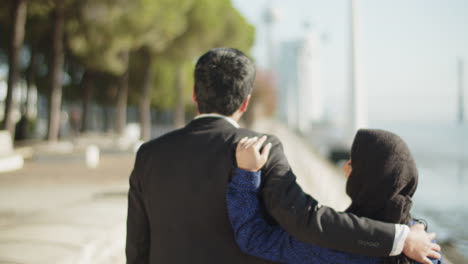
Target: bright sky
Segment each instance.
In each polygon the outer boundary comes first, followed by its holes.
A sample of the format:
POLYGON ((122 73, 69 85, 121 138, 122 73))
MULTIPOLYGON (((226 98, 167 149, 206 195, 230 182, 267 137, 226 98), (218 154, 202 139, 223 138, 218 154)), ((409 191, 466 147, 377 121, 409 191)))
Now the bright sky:
MULTIPOLYGON (((365 84, 368 90, 369 110, 370 121, 377 120, 454 122, 457 111, 457 58, 464 58, 465 64, 464 78, 465 82, 465 112, 468 116, 468 38, 468 0, 359 0, 360 13, 359 20, 363 71, 365 84)), ((281 19, 274 28, 276 43, 300 38, 304 31, 304 22, 312 23, 312 28, 325 36, 322 49, 323 83, 327 111, 335 121, 345 119, 348 71, 348 10, 349 0, 291 0, 287 1, 271 0, 274 7, 278 8, 281 14, 281 19)), ((267 5, 268 0, 233 0, 234 4, 257 28, 257 40, 253 53, 260 67, 265 64, 265 28, 262 23, 263 8, 267 5)))

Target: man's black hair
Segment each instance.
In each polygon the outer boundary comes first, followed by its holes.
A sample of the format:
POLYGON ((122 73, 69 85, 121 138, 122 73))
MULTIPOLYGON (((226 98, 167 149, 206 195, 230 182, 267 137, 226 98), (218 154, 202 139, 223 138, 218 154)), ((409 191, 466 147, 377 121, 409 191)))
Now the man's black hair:
POLYGON ((252 91, 256 72, 254 64, 245 54, 238 50, 231 48, 218 48, 210 50, 199 58, 194 72, 195 82, 195 94, 198 106, 199 113, 216 113, 229 116, 239 109, 241 105, 247 97, 252 91))

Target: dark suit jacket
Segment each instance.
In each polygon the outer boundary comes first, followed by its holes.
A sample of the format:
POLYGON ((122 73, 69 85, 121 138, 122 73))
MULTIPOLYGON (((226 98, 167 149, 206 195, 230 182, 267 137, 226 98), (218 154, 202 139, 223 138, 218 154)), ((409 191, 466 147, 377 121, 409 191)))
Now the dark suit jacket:
MULTIPOLYGON (((269 263, 254 257, 244 254, 236 244, 229 220, 225 198, 227 185, 234 172, 236 143, 243 137, 261 135, 246 129, 238 129, 224 119, 215 117, 207 117, 194 120, 185 127, 146 143, 138 151, 134 168, 130 177, 128 207, 126 253, 128 263, 134 264, 151 263, 157 264, 184 263, 269 263)), ((276 137, 269 136, 268 141, 273 144, 269 160, 262 171, 263 179, 260 191, 262 202, 271 221, 279 224, 288 232, 302 241, 326 247, 360 254, 380 256, 388 255, 392 248, 395 230, 394 225, 357 217, 351 214, 339 213, 328 207, 319 207, 316 200, 304 193, 298 185, 283 152, 282 145, 276 137)))

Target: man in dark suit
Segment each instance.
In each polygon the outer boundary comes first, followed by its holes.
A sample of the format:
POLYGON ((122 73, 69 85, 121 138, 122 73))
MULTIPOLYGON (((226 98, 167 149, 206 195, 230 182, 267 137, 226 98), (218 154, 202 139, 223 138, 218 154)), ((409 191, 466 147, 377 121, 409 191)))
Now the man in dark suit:
MULTIPOLYGON (((229 222, 225 198, 226 188, 235 167, 235 147, 238 141, 244 137, 262 136, 258 133, 238 127, 237 122, 247 109, 255 77, 255 67, 248 57, 238 50, 225 48, 210 50, 198 60, 195 70, 194 100, 200 114, 182 129, 176 130, 146 143, 139 149, 130 179, 128 207, 126 252, 128 264, 153 263, 157 264, 184 263, 269 263, 243 253, 236 244, 233 232, 229 222)), ((269 160, 262 170, 263 178, 260 195, 270 221, 279 224, 287 231, 302 241, 334 249, 367 255, 378 256, 395 255, 403 252, 410 257, 424 263, 427 255, 438 257, 439 246, 430 242, 434 236, 425 232, 421 226, 408 227, 375 221, 350 214, 336 212, 330 208, 318 205, 316 200, 301 190, 284 154, 280 140, 270 135, 267 140, 272 144, 269 160)))

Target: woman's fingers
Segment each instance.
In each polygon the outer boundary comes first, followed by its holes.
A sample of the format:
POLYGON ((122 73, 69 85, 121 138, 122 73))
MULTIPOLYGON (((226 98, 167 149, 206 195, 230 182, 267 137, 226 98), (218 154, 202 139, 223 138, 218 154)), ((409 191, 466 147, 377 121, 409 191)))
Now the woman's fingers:
POLYGON ((266 141, 267 137, 263 136, 260 138, 256 137, 250 138, 246 137, 241 139, 238 143, 236 151, 236 159, 238 167, 245 170, 256 171, 260 170, 264 165, 268 159, 269 154, 272 147, 271 142, 265 145, 261 152, 258 151, 263 145, 266 141))
POLYGON ((259 151, 260 149, 264 144, 267 139, 267 136, 263 136, 259 138, 257 137, 250 138, 246 137, 245 137, 240 140, 237 146, 237 150, 246 149, 253 147, 255 150, 259 151))
POLYGON ((241 139, 238 144, 238 148, 242 148, 243 149, 248 148, 248 146, 252 144, 252 142, 256 140, 255 136, 254 138, 245 137, 241 139))
POLYGON ((250 138, 247 137, 242 138, 239 142, 239 144, 243 144, 250 138))
POLYGON ((237 151, 241 150, 240 149, 244 148, 245 143, 246 143, 249 138, 247 137, 242 138, 238 143, 237 146, 237 151))
POLYGON ((252 137, 254 138, 249 138, 246 142, 243 147, 246 148, 248 148, 252 146, 258 139, 258 137, 252 137))
POLYGON ((254 142, 253 146, 257 151, 260 150, 261 147, 261 145, 262 147, 265 142, 267 138, 266 136, 262 136, 262 137, 255 142, 254 142))
POLYGON ((265 162, 269 159, 268 158, 272 145, 273 144, 269 143, 267 144, 266 144, 261 153, 261 157, 265 162))

